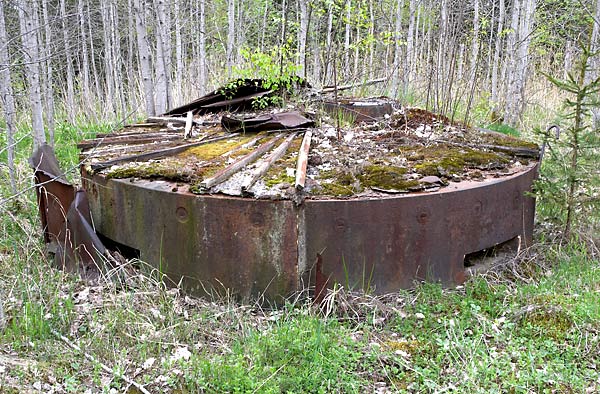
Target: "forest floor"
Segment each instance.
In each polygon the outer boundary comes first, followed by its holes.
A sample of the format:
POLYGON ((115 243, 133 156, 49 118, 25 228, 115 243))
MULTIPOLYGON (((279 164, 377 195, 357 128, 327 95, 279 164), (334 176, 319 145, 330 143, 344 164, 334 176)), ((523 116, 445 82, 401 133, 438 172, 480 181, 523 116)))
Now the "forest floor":
MULTIPOLYGON (((10 200, 0 216, 0 299, 6 316, 0 336, 0 393, 194 393, 198 392, 269 393, 347 393, 427 392, 600 393, 600 252, 584 233, 577 242, 559 243, 551 227, 537 225, 536 244, 493 270, 473 276, 464 285, 449 289, 430 283, 415 283, 414 289, 380 297, 354 293, 341 287, 329 293, 319 308, 300 295, 281 308, 268 310, 257 305, 243 305, 226 298, 209 300, 187 296, 179 290, 166 288, 150 270, 119 281, 103 280, 90 285, 76 276, 54 269, 45 255, 39 227, 35 197, 30 184, 29 169, 21 165, 19 190, 27 191, 10 200)), ((60 135, 58 156, 65 168, 75 168, 77 156, 73 141, 83 136, 66 127, 60 135)), ((12 195, 4 181, 0 186, 0 200, 12 195)))

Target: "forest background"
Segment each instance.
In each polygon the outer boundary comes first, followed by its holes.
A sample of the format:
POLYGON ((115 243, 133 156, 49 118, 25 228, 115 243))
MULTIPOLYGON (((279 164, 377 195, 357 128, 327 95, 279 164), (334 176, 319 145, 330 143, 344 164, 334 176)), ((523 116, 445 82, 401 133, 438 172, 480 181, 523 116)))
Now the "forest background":
POLYGON ((598 257, 599 190, 597 89, 600 60, 594 54, 600 47, 600 0, 125 0, 0 0, 0 159, 0 313, 0 392, 399 392, 600 392, 600 268, 598 257), (44 141, 54 145, 69 178, 76 181, 78 160, 76 141, 190 101, 237 77, 280 78, 294 75, 304 77, 316 88, 334 84, 359 84, 375 79, 383 82, 350 92, 357 95, 387 95, 470 124, 518 134, 548 147, 539 194, 536 244, 497 271, 478 276, 456 289, 444 290, 437 284, 417 284, 415 289, 381 298, 352 294, 345 288, 328 295, 323 310, 297 299, 279 310, 268 311, 257 305, 240 305, 228 299, 198 300, 166 287, 153 276, 139 276, 125 285, 109 280, 94 286, 52 268, 42 245, 27 157, 44 141), (576 214, 574 236, 565 240, 563 230, 569 208, 576 214), (564 132, 558 139, 545 132, 554 123, 564 132))

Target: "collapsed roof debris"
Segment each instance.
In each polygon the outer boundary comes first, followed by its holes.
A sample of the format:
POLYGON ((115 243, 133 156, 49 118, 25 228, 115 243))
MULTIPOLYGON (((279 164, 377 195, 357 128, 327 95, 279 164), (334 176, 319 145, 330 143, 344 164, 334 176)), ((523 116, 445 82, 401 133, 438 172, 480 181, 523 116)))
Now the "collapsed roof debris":
POLYGON ((274 199, 290 199, 300 202, 305 198, 346 198, 438 190, 453 182, 500 177, 517 172, 531 159, 536 159, 539 155, 537 146, 495 132, 482 132, 422 109, 404 108, 396 101, 383 97, 367 99, 344 99, 338 102, 326 97, 302 103, 288 102, 285 108, 253 109, 253 99, 274 92, 265 88, 262 81, 246 79, 235 81, 203 97, 144 123, 127 126, 121 131, 83 142, 79 145, 91 171, 102 171, 108 178, 160 178, 180 182, 192 192, 274 199), (304 132, 309 129, 311 133, 310 145, 302 146, 307 163, 299 166, 299 154, 304 132), (289 132, 298 132, 283 145, 279 139, 289 132), (276 159, 268 156, 271 149, 281 149, 276 159), (311 116, 299 108, 310 109, 311 116), (296 180, 297 175, 304 178, 303 183, 296 180))

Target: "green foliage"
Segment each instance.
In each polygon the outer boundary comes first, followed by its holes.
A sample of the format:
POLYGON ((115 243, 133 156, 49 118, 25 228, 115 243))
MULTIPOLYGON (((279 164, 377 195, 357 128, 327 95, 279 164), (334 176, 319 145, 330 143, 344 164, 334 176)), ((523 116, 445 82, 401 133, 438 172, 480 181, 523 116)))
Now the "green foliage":
POLYGON ((257 109, 263 109, 271 105, 280 106, 284 103, 283 98, 293 93, 294 87, 298 84, 304 81, 297 75, 300 69, 293 60, 295 55, 290 49, 289 44, 282 47, 273 47, 269 53, 262 52, 258 49, 252 50, 248 48, 241 48, 240 53, 244 60, 243 66, 233 66, 233 74, 241 78, 226 85, 226 89, 235 89, 237 84, 241 83, 242 78, 262 80, 262 87, 276 92, 270 95, 255 98, 252 105, 257 109))
POLYGON ((546 206, 546 212, 554 212, 554 218, 564 225, 564 237, 570 236, 573 223, 576 219, 583 220, 592 212, 600 206, 600 197, 597 190, 600 185, 600 176, 596 170, 600 159, 600 132, 594 127, 591 111, 600 107, 598 96, 600 89, 600 77, 586 81, 586 77, 592 72, 589 66, 591 55, 587 49, 582 48, 582 55, 574 73, 569 73, 566 81, 547 76, 552 83, 569 95, 564 104, 564 114, 559 126, 564 130, 560 138, 553 137, 549 130, 545 132, 539 131, 547 145, 547 156, 540 179, 536 186, 537 194, 546 206))

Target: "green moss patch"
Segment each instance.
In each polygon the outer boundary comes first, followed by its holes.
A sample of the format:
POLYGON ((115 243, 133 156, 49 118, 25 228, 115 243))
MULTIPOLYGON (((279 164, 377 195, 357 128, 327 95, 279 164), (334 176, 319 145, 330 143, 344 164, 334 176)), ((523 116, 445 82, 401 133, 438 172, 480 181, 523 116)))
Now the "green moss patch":
POLYGON ((420 148, 412 153, 408 156, 409 160, 421 161, 414 165, 415 171, 424 176, 435 175, 443 175, 460 172, 467 168, 496 167, 508 163, 509 159, 500 153, 480 151, 468 148, 450 147, 442 145, 436 147, 420 148))
POLYGON ((407 172, 407 168, 385 165, 371 165, 365 167, 359 175, 357 176, 363 187, 375 187, 383 189, 396 190, 407 190, 411 187, 418 186, 418 181, 414 180, 407 180, 404 176, 407 172))

